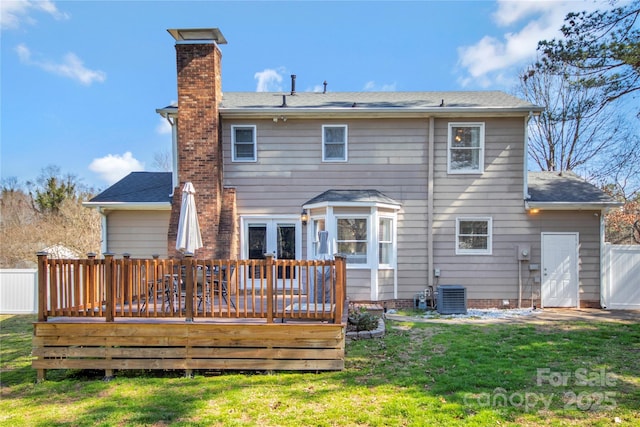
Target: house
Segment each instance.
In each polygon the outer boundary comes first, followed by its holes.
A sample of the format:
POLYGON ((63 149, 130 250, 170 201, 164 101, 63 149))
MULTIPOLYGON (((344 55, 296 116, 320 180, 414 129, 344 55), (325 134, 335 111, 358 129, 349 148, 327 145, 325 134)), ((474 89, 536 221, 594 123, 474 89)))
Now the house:
POLYGON ((542 108, 501 92, 330 92, 315 93, 295 91, 296 76, 292 76, 290 93, 238 93, 222 91, 220 45, 227 43, 219 29, 169 30, 176 42, 178 103, 157 110, 173 127, 173 173, 134 172, 86 203, 103 214, 103 251, 140 257, 177 257, 175 246, 183 183, 192 182, 196 190, 196 202, 204 245, 194 256, 201 258, 258 259, 271 252, 279 259, 311 259, 319 256, 318 231, 328 231, 329 252, 347 254, 347 292, 350 300, 386 302, 396 306, 412 306, 421 292, 447 284, 464 286, 470 307, 506 307, 527 306, 596 307, 600 306, 601 254, 603 243, 603 211, 617 204, 596 188, 573 174, 527 173, 527 126, 531 117, 540 113, 542 108))

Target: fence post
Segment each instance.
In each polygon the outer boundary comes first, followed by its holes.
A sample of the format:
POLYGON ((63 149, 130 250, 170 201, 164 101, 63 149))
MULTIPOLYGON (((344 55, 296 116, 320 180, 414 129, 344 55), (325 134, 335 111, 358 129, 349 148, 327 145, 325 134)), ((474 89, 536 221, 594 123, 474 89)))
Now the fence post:
POLYGON ((273 323, 274 319, 274 291, 275 287, 273 270, 274 260, 274 253, 264 253, 266 264, 265 262, 266 276, 267 300, 267 323, 273 323))
POLYGON ((335 304, 334 323, 341 323, 343 314, 345 297, 346 295, 346 256, 342 254, 336 254, 335 259, 336 277, 335 304))
POLYGON ((114 322, 115 306, 115 290, 113 270, 113 261, 114 253, 104 252, 105 262, 105 288, 106 308, 106 312, 105 314, 107 322, 114 322))
MULTIPOLYGON (((185 299, 185 314, 187 322, 193 322, 193 310, 194 288, 194 261, 192 253, 185 253, 185 265, 186 263, 185 278, 184 276, 186 290, 185 299)), ((177 280, 180 281, 180 278, 177 280)))
POLYGON ((47 315, 46 311, 47 307, 47 275, 48 265, 47 261, 48 253, 46 252, 37 252, 38 262, 38 321, 47 321, 47 315))

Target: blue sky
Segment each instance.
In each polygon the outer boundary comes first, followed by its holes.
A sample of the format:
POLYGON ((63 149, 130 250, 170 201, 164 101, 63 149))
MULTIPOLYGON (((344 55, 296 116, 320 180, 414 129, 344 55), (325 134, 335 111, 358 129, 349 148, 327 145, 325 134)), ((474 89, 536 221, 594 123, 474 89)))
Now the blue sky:
POLYGON ((133 170, 154 170, 154 155, 170 152, 169 125, 154 111, 177 100, 174 39, 165 31, 170 28, 219 28, 229 43, 222 46, 222 91, 277 91, 290 89, 290 74, 296 74, 297 91, 320 90, 325 79, 331 91, 513 90, 518 71, 535 60, 537 41, 557 37, 566 12, 609 7, 605 1, 357 1, 353 2, 275 1, 1 1, 1 49, 0 162, 2 178, 15 177, 21 182, 35 179, 46 166, 57 165, 63 173, 75 174, 83 183, 100 191, 133 170))

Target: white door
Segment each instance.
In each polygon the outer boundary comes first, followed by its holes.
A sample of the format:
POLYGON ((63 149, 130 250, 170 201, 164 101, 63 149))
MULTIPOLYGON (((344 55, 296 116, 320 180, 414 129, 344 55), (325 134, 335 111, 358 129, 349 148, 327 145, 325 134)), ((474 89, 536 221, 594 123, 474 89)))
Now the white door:
POLYGON ((541 302, 542 307, 578 307, 578 233, 542 233, 542 269, 541 302))
MULTIPOLYGON (((274 255, 275 259, 299 259, 301 255, 301 231, 298 219, 249 219, 245 221, 245 227, 242 244, 243 246, 242 256, 246 259, 264 259, 266 253, 270 253, 274 255)), ((295 278, 296 272, 294 268, 286 267, 278 267, 276 273, 278 281, 278 288, 282 287, 283 280, 295 278)), ((249 272, 249 278, 253 277, 256 272, 249 272)), ((267 273, 263 271, 262 273, 263 277, 267 273)))

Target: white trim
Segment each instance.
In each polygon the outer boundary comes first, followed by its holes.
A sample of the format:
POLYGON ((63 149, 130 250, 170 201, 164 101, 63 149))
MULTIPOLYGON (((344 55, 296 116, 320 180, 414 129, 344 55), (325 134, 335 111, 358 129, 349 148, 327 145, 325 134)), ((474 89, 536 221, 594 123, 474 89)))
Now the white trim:
MULTIPOLYGON (((257 125, 231 125, 231 156, 232 162, 243 163, 250 163, 257 162, 257 125), (248 129, 251 128, 253 133, 253 159, 243 158, 236 158, 236 152, 235 148, 236 144, 236 129, 248 129)), ((241 143, 245 145, 248 143, 241 143)))
POLYGON ((326 125, 322 125, 322 162, 334 163, 337 162, 348 162, 348 125, 344 124, 328 124, 326 125), (344 159, 332 158, 327 158, 325 151, 325 128, 344 128, 344 159))
POLYGON ((525 209, 558 210, 595 210, 599 211, 603 209, 609 209, 622 206, 624 203, 616 202, 594 202, 590 203, 570 202, 545 202, 525 201, 525 209))
MULTIPOLYGON (((299 216, 295 215, 244 215, 240 217, 240 255, 241 259, 248 259, 248 254, 246 250, 246 241, 248 234, 248 224, 266 222, 268 228, 270 224, 275 224, 287 222, 295 225, 295 241, 296 245, 295 254, 295 259, 298 260, 302 258, 302 224, 299 216)), ((268 240, 266 244, 270 244, 268 240)))
POLYGON ((482 174, 484 171, 485 143, 485 122, 448 122, 447 143, 447 174, 482 174), (479 128, 479 142, 478 169, 451 169, 451 152, 452 151, 451 142, 453 136, 452 131, 452 127, 463 128, 479 128))
POLYGON ((171 202, 150 202, 142 203, 138 202, 134 203, 128 202, 83 202, 82 205, 86 207, 100 208, 106 210, 171 210, 171 202))
POLYGON ((492 217, 457 217, 455 227, 455 255, 492 255, 493 232, 492 227, 492 217), (459 230, 461 220, 462 221, 486 221, 488 230, 487 237, 487 249, 459 249, 459 239, 460 235, 459 230))
POLYGON ((461 108, 449 107, 443 108, 438 106, 423 108, 400 108, 396 107, 382 108, 361 108, 344 107, 328 108, 320 107, 298 108, 284 108, 280 107, 268 108, 245 108, 241 107, 233 108, 220 108, 220 114, 223 119, 272 119, 274 115, 279 117, 285 114, 287 118, 307 118, 330 119, 334 118, 344 120, 345 117, 354 118, 424 118, 430 116, 438 118, 453 118, 468 117, 472 118, 480 116, 495 117, 524 117, 531 111, 538 114, 544 109, 533 109, 529 107, 499 107, 461 108))
POLYGON ((372 202, 345 202, 327 201, 316 203, 310 204, 306 204, 302 207, 305 209, 314 209, 318 208, 339 207, 344 208, 355 207, 374 207, 380 209, 386 209, 399 210, 401 209, 401 205, 390 204, 386 203, 372 202))

